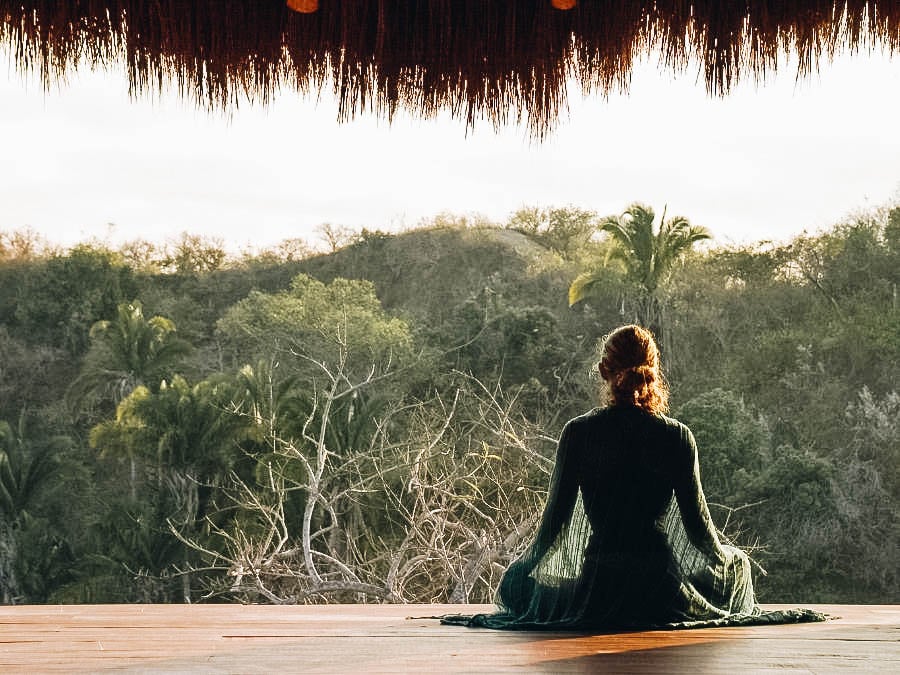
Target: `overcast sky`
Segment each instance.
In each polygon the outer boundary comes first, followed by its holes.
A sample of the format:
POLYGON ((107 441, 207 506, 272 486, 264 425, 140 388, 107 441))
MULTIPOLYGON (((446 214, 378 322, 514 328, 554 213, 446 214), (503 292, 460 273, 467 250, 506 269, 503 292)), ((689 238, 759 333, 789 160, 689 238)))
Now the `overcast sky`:
POLYGON ((678 77, 648 61, 636 68, 629 95, 584 98, 572 88, 569 111, 545 143, 531 143, 523 127, 509 127, 496 134, 487 123, 466 133, 465 123, 447 118, 424 122, 401 115, 392 125, 370 116, 339 126, 334 103, 326 94, 319 102, 285 91, 267 107, 245 105, 230 117, 195 108, 174 94, 130 100, 124 75, 116 71, 82 72, 47 93, 36 79, 23 78, 0 51, 0 231, 28 227, 63 245, 94 237, 116 243, 137 237, 161 240, 183 231, 221 238, 231 250, 269 245, 287 237, 313 238, 320 223, 396 230, 444 211, 481 214, 500 221, 522 205, 573 205, 607 214, 619 213, 631 201, 642 201, 710 228, 720 243, 780 239, 829 226, 854 211, 900 199, 900 55, 891 61, 882 53, 845 56, 822 66, 820 74, 796 83, 793 66, 761 85, 743 84, 727 98, 709 98, 695 71, 678 77))

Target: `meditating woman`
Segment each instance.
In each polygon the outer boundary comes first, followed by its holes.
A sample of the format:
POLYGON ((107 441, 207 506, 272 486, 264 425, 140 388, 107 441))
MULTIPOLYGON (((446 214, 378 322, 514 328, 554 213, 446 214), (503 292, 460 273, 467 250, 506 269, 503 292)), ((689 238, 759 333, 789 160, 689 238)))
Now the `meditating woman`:
POLYGON ((700 481, 697 447, 689 428, 666 416, 668 391, 660 370, 659 352, 651 332, 632 324, 613 331, 605 340, 598 368, 605 385, 608 404, 567 422, 560 439, 548 499, 534 542, 506 571, 499 589, 500 610, 497 614, 445 617, 444 622, 508 629, 575 629, 700 626, 821 620, 824 616, 808 610, 764 612, 756 605, 748 556, 738 548, 722 542, 711 519, 700 481))

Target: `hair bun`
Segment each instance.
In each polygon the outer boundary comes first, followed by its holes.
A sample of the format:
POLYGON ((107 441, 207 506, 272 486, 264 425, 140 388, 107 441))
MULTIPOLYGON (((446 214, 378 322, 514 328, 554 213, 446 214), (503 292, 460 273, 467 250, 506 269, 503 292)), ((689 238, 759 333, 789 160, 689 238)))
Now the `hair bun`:
POLYGON ((645 365, 626 368, 615 373, 614 378, 614 388, 624 393, 629 393, 639 391, 648 386, 655 378, 655 373, 653 369, 645 365))
POLYGON ((642 327, 631 324, 616 329, 604 339, 599 367, 601 375, 608 383, 612 402, 637 406, 651 412, 665 412, 667 408, 668 391, 659 369, 659 352, 652 334, 642 327))

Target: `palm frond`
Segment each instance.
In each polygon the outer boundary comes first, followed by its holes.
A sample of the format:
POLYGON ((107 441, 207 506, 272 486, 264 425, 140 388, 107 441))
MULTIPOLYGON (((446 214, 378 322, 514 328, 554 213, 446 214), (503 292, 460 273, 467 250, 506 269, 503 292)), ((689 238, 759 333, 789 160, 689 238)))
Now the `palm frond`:
POLYGON ((576 277, 576 278, 571 284, 568 291, 568 296, 569 306, 571 307, 587 298, 590 294, 595 285, 599 280, 599 276, 591 272, 584 272, 576 277))

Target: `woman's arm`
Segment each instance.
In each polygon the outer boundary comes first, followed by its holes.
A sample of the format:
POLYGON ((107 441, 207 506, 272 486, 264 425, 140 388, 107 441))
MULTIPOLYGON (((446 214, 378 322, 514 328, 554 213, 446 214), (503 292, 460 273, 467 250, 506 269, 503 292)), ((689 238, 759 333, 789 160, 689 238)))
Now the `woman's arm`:
POLYGON ((576 455, 573 439, 572 422, 564 428, 558 444, 556 460, 552 474, 547 500, 535 539, 523 555, 509 566, 502 579, 499 589, 499 601, 510 612, 521 615, 526 612, 532 600, 536 582, 530 576, 554 544, 567 521, 571 518, 578 490, 576 455))
POLYGON ((676 477, 674 489, 685 530, 691 543, 708 556, 718 561, 725 561, 725 555, 718 538, 701 485, 700 478, 698 454, 695 440, 690 430, 686 427, 682 427, 682 445, 683 453, 679 453, 679 463, 675 470, 676 477))
POLYGON ((535 565, 553 545, 564 526, 570 518, 576 501, 578 489, 578 470, 576 457, 575 436, 571 420, 563 429, 557 448, 556 460, 551 478, 548 496, 536 537, 527 557, 531 565, 535 565))

